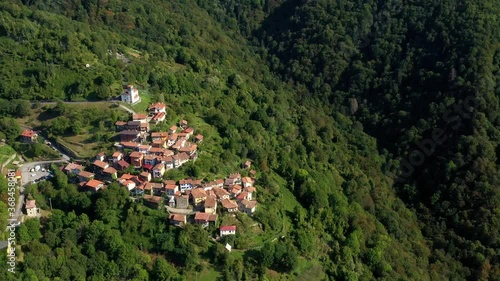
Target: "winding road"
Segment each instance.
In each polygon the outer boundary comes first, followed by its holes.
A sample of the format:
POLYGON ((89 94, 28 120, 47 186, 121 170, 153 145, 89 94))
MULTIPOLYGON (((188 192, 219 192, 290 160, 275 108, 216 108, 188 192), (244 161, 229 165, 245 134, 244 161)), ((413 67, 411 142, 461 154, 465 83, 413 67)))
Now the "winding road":
MULTIPOLYGON (((76 105, 81 104, 103 103, 118 104, 120 108, 121 108, 132 114, 136 114, 137 113, 133 110, 127 107, 122 104, 120 104, 115 100, 111 100, 107 101, 63 101, 64 104, 72 104, 76 105)), ((55 105, 58 103, 54 101, 43 101, 39 103, 42 105, 55 105)))

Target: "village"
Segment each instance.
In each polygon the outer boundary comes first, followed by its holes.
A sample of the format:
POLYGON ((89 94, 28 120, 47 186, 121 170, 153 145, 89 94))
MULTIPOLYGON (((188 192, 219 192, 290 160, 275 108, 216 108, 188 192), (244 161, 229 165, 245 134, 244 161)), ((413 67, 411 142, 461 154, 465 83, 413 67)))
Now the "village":
MULTIPOLYGON (((234 215, 239 212, 252 216, 257 208, 255 181, 255 170, 251 170, 251 161, 245 161, 241 167, 250 176, 243 176, 237 172, 231 174, 226 177, 207 182, 200 179, 188 178, 176 181, 164 178, 165 172, 172 169, 177 169, 189 161, 196 161, 204 135, 195 134, 195 128, 189 126, 187 120, 181 120, 164 132, 151 132, 151 125, 166 121, 166 107, 164 103, 158 102, 150 105, 146 113, 131 114, 130 120, 117 121, 115 125, 120 142, 114 144, 115 152, 110 155, 103 153, 96 155, 91 165, 85 166, 81 163, 72 162, 59 168, 67 174, 70 181, 78 185, 81 191, 98 192, 106 188, 112 182, 116 182, 129 191, 132 198, 141 201, 150 208, 163 209, 169 213, 169 222, 173 225, 181 227, 188 223, 198 224, 204 227, 218 227, 218 216, 223 213, 234 215)), ((133 85, 129 85, 122 96, 122 100, 128 103, 136 103, 141 99, 133 85)), ((28 143, 36 141, 36 133, 26 129, 21 135, 21 140, 28 143)), ((236 226, 224 225, 219 228, 220 236, 236 234, 236 226)), ((30 200, 26 205, 26 211, 31 217, 39 214, 34 201, 30 200)))

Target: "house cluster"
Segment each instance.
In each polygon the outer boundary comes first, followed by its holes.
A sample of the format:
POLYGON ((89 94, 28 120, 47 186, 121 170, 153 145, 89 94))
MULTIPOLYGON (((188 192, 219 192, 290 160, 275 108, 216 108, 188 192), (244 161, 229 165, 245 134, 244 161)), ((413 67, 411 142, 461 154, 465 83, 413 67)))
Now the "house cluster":
MULTIPOLYGON (((257 204, 255 197, 256 189, 254 185, 255 179, 250 177, 243 177, 238 173, 229 175, 226 179, 219 179, 209 182, 205 182, 195 179, 185 179, 181 180, 177 183, 168 180, 164 182, 165 188, 166 201, 169 207, 181 209, 189 208, 191 204, 195 212, 194 217, 191 221, 196 224, 200 224, 205 227, 211 224, 215 224, 217 220, 217 209, 219 208, 224 212, 234 214, 238 212, 243 212, 251 216, 255 212, 257 204)), ((171 223, 179 226, 187 222, 187 216, 182 214, 171 214, 170 219, 171 223)))
POLYGON ((112 160, 118 170, 124 169, 123 165, 132 165, 136 169, 143 168, 152 174, 154 178, 161 178, 166 170, 177 168, 189 161, 197 158, 198 145, 203 142, 202 134, 194 135, 195 129, 188 126, 187 120, 181 120, 178 125, 171 126, 168 131, 160 132, 150 132, 150 123, 164 122, 166 114, 164 103, 154 103, 148 109, 148 114, 133 114, 131 121, 117 121, 115 124, 120 136, 120 142, 119 147, 134 150, 128 155, 124 155, 119 152, 113 153, 112 160), (124 157, 129 158, 129 161, 125 164, 124 157))
MULTIPOLYGON (((106 161, 105 154, 99 154, 93 164, 92 171, 85 171, 82 165, 75 163, 70 163, 61 169, 72 178, 78 181, 81 188, 86 191, 96 192, 101 189, 107 188, 105 182, 117 181, 122 186, 135 195, 141 195, 145 204, 152 208, 160 208, 165 205, 177 209, 170 213, 174 213, 179 209, 192 210, 196 212, 190 221, 205 227, 211 224, 215 224, 217 220, 217 209, 232 214, 243 212, 251 216, 255 211, 258 203, 255 199, 256 189, 254 185, 255 179, 251 177, 242 177, 240 173, 234 173, 223 179, 218 179, 208 182, 204 182, 199 179, 183 179, 178 181, 170 180, 154 180, 156 176, 154 167, 151 171, 145 169, 138 175, 133 175, 129 173, 123 173, 118 177, 119 169, 112 167, 113 163, 123 161, 123 153, 114 153, 110 161, 106 161)), ((185 214, 170 214, 170 222, 175 225, 180 226, 187 223, 188 219, 185 214)))

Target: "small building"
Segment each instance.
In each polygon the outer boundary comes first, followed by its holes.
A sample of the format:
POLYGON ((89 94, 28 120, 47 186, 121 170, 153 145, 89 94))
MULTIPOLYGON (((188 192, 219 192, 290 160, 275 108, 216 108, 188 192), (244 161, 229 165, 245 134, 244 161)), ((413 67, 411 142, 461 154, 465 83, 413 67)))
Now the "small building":
POLYGON ((179 190, 178 186, 174 183, 175 184, 165 184, 165 191, 167 195, 172 196, 176 194, 179 190))
POLYGON ((240 207, 240 211, 247 214, 247 215, 251 215, 255 212, 257 203, 257 201, 252 201, 245 199, 241 200, 239 206, 240 207))
POLYGON ((170 214, 169 216, 169 220, 172 225, 177 226, 179 227, 184 225, 187 223, 186 216, 187 215, 181 214, 170 214))
POLYGON ((192 199, 193 205, 197 205, 205 201, 207 197, 207 196, 203 188, 196 188, 192 190, 190 195, 192 199))
POLYGON ((165 120, 166 114, 165 112, 159 112, 161 113, 157 113, 151 120, 151 122, 155 123, 156 124, 160 123, 158 122, 163 122, 165 120))
POLYGON ((36 217, 40 216, 40 210, 36 205, 36 201, 34 200, 26 200, 25 205, 26 212, 28 217, 36 217))
POLYGON ((20 136, 21 142, 26 143, 36 143, 37 141, 38 134, 32 130, 24 130, 21 134, 20 136))
POLYGON ((143 196, 143 200, 144 204, 151 208, 156 209, 157 209, 161 208, 163 204, 162 205, 163 198, 159 196, 149 195, 150 194, 146 194, 143 196))
POLYGON ((123 130, 125 130, 127 127, 127 122, 123 121, 117 121, 115 122, 116 130, 120 131, 123 130))
POLYGON ((180 120, 179 122, 179 126, 182 128, 186 128, 188 125, 188 121, 184 120, 180 120))
POLYGON ((117 171, 116 169, 112 167, 109 167, 103 170, 103 174, 107 177, 114 180, 117 179, 117 171))
POLYGON ((173 125, 169 128, 168 132, 171 136, 172 135, 176 133, 178 127, 174 125, 173 125))
POLYGON ((129 167, 130 165, 129 163, 122 159, 123 160, 119 160, 116 164, 116 168, 121 171, 129 167))
POLYGON ((113 153, 112 156, 112 161, 115 163, 123 159, 123 155, 124 156, 122 152, 118 151, 117 151, 113 153))
POLYGON ((152 172, 153 170, 153 177, 156 178, 162 178, 165 172, 165 165, 162 163, 158 163, 157 165, 153 167, 152 172))
POLYGON ((229 199, 230 197, 230 193, 224 189, 220 188, 216 187, 218 188, 213 188, 212 190, 215 194, 218 200, 221 201, 225 199, 229 199))
POLYGON ((138 90, 132 85, 127 85, 124 92, 121 95, 121 101, 129 104, 136 104, 140 102, 141 100, 138 90))
POLYGON ((95 158, 95 160, 104 161, 102 162, 106 161, 106 154, 105 152, 101 152, 97 154, 95 158))
POLYGON ((153 104, 148 107, 148 111, 150 115, 155 115, 159 113, 166 113, 166 106, 165 104, 161 102, 158 102, 153 104))
POLYGON ((68 163, 64 168, 64 172, 65 170, 66 174, 71 175, 69 174, 78 175, 82 170, 83 172, 84 168, 83 166, 76 163, 68 163))
POLYGON ((137 114, 133 114, 132 116, 132 120, 134 121, 147 122, 147 116, 148 118, 147 114, 143 113, 139 113, 137 114))
POLYGON ((82 182, 86 182, 91 180, 94 179, 95 174, 94 174, 90 172, 84 171, 80 171, 78 174, 79 181, 82 182))
POLYGON ((205 201, 204 204, 204 209, 205 213, 214 214, 216 213, 217 205, 217 201, 215 196, 211 195, 207 196, 205 201))
POLYGON ((152 141, 158 140, 162 140, 166 141, 168 137, 168 132, 153 132, 152 131, 151 136, 152 141))
POLYGON ((125 130, 120 132, 119 133, 121 142, 136 142, 140 141, 141 137, 141 135, 140 131, 136 130, 125 130))
POLYGON ((103 170, 107 169, 109 166, 109 164, 100 160, 95 160, 93 163, 94 166, 98 168, 98 169, 102 171, 103 170))
POLYGON ((143 164, 143 161, 144 157, 143 153, 137 152, 135 151, 130 154, 130 164, 134 166, 136 168, 141 168, 143 164))
POLYGON ((235 235, 236 233, 236 226, 222 226, 219 228, 220 234, 221 238, 222 237, 226 235, 235 235))
POLYGON ((198 143, 202 143, 203 141, 203 137, 204 139, 203 135, 199 134, 194 137, 194 142, 198 143))
POLYGON ((88 181, 85 185, 86 188, 92 192, 96 192, 101 189, 104 189, 105 187, 104 183, 98 180, 97 180, 91 179, 93 180, 88 181))
POLYGON ((141 180, 146 181, 148 182, 152 180, 152 178, 151 173, 144 171, 146 172, 141 172, 139 176, 141 180))
POLYGON ((175 198, 176 197, 172 196, 167 197, 169 198, 168 202, 168 206, 172 208, 175 208, 176 204, 175 206, 175 198))
POLYGON ((223 207, 227 212, 232 213, 236 213, 238 210, 238 204, 237 204, 233 201, 228 199, 224 199, 220 201, 223 207))
POLYGON ((249 169, 251 166, 251 161, 247 160, 249 161, 245 161, 242 165, 242 168, 245 169, 249 169))
POLYGON ((194 220, 195 224, 199 224, 200 225, 204 228, 209 226, 210 225, 215 225, 217 220, 217 215, 215 214, 211 214, 200 212, 196 212, 195 215, 194 220))
POLYGON ((242 181, 243 187, 245 188, 253 186, 254 182, 255 182, 252 178, 248 177, 243 177, 241 181, 242 181))
POLYGON ((123 141, 120 143, 122 147, 128 149, 137 150, 140 145, 140 143, 133 141, 123 141))
POLYGON ((176 204, 177 208, 185 209, 189 207, 189 195, 179 195, 175 197, 176 201, 176 204))

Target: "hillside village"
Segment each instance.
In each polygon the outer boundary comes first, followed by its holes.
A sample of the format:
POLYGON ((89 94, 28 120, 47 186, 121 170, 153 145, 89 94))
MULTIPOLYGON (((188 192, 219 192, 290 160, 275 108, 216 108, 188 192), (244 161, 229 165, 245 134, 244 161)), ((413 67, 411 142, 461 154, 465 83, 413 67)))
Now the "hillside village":
POLYGON ((203 135, 195 134, 195 130, 185 119, 171 126, 168 131, 160 132, 150 132, 150 125, 166 121, 166 107, 164 103, 159 102, 149 105, 147 113, 132 114, 131 120, 119 121, 115 123, 120 142, 115 144, 116 151, 110 155, 99 153, 90 165, 86 167, 77 163, 70 163, 60 168, 69 176, 69 180, 79 185, 82 191, 98 192, 114 181, 118 182, 122 187, 127 189, 134 198, 140 198, 147 206, 157 209, 165 208, 169 213, 170 223, 176 226, 182 226, 188 223, 200 224, 204 227, 217 225, 218 214, 224 213, 233 214, 241 212, 251 215, 255 212, 257 205, 255 198, 255 170, 250 170, 252 162, 248 161, 242 164, 242 168, 246 169, 251 177, 235 173, 231 174, 226 177, 207 182, 198 179, 188 178, 177 181, 164 178, 166 171, 179 168, 189 161, 195 161, 198 156, 198 148, 203 142, 203 135))

